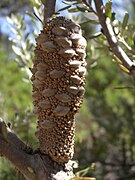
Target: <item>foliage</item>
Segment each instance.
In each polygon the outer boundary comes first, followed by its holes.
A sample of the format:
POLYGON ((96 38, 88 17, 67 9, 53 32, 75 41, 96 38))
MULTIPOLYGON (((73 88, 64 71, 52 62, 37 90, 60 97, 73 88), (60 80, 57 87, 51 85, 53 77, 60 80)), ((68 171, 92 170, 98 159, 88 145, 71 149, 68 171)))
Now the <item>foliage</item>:
MULTIPOLYGON (((76 117, 77 127, 75 153, 74 159, 78 161, 80 167, 75 170, 78 176, 78 177, 83 176, 95 177, 100 180, 101 179, 107 180, 114 179, 123 179, 134 178, 135 158, 135 146, 134 142, 135 126, 135 113, 134 109, 135 103, 135 95, 133 82, 128 74, 129 72, 122 64, 120 60, 116 58, 110 50, 102 29, 100 29, 98 19, 95 11, 91 4, 92 1, 70 0, 63 0, 65 6, 59 9, 56 14, 68 9, 68 12, 74 14, 73 19, 81 24, 83 31, 88 43, 87 50, 87 70, 88 68, 87 78, 85 98, 79 113, 76 117), (92 168, 94 162, 94 168, 92 168), (120 69, 124 71, 123 73, 120 69)), ((1 58, 0 65, 2 67, 0 73, 1 88, 0 93, 0 104, 1 110, 0 114, 8 121, 12 124, 14 130, 26 141, 36 144, 35 138, 33 137, 35 126, 35 120, 32 115, 31 90, 31 86, 29 82, 30 74, 29 68, 31 68, 32 64, 33 53, 34 45, 32 39, 36 36, 39 31, 37 19, 32 13, 27 12, 37 32, 30 30, 22 15, 11 15, 8 20, 12 26, 12 30, 15 34, 11 40, 13 44, 12 47, 16 55, 16 60, 17 64, 13 61, 8 61, 4 52, 0 51, 1 58), (18 68, 17 63, 21 69, 18 68)), ((135 37, 134 33, 135 25, 130 23, 132 19, 127 12, 120 21, 116 18, 116 14, 112 10, 113 5, 111 1, 108 1, 105 6, 105 13, 108 18, 110 18, 112 26, 118 41, 121 46, 133 61, 135 57, 135 37)), ((7 179, 14 179, 15 173, 11 168, 5 168, 8 163, 1 161, 0 178, 7 179)), ((34 9, 36 16, 42 20, 41 13, 42 8, 39 1, 31 1, 34 5, 34 9)))
MULTIPOLYGON (((7 60, 7 56, 3 51, 1 47, 0 51, 0 55, 1 59, 0 63, 0 67, 2 67, 0 71, 0 83, 1 81, 0 88, 0 116, 3 117, 11 128, 27 143, 34 146, 36 145, 36 141, 34 136, 36 121, 32 114, 31 85, 22 80, 26 77, 26 74, 20 70, 16 63, 12 61, 7 60)), ((2 158, 1 157, 0 166, 0 179, 5 180, 9 179, 14 179, 15 175, 15 171, 13 170, 11 165, 7 161, 2 158)))

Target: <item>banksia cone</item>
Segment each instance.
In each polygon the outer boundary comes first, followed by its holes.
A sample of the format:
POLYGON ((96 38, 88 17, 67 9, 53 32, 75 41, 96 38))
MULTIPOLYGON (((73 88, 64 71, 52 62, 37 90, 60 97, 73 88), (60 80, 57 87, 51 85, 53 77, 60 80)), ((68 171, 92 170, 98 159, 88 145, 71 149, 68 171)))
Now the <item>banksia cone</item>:
POLYGON ((36 38, 37 45, 35 51, 35 56, 34 63, 32 71, 33 74, 31 79, 33 86, 33 103, 35 107, 34 112, 38 117, 38 125, 36 134, 39 140, 40 144, 40 149, 42 153, 47 154, 55 161, 61 164, 62 163, 68 162, 68 160, 72 158, 74 150, 74 139, 75 123, 74 116, 79 108, 82 101, 85 89, 84 89, 86 69, 85 55, 86 41, 84 37, 82 37, 80 26, 76 24, 70 20, 67 20, 63 17, 57 17, 47 21, 40 35, 36 38))

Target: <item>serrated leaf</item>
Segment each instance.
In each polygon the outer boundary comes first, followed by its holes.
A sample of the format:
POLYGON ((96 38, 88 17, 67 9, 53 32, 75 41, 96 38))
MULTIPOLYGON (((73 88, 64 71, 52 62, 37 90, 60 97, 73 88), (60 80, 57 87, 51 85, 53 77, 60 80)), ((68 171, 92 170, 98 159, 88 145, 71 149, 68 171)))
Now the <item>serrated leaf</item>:
POLYGON ((70 5, 66 6, 65 7, 58 10, 57 13, 68 9, 72 6, 70 5))

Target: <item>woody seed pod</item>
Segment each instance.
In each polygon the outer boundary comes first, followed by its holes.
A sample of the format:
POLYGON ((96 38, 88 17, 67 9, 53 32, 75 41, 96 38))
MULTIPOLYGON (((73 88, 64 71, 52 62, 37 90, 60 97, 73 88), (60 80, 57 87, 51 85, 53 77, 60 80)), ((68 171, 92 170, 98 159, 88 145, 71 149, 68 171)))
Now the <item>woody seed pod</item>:
POLYGON ((85 54, 86 40, 82 36, 81 29, 79 25, 73 22, 62 17, 57 17, 47 21, 44 27, 39 36, 36 40, 37 44, 35 51, 35 58, 32 73, 33 94, 32 94, 34 106, 35 106, 34 112, 38 117, 38 125, 36 135, 39 140, 41 152, 47 154, 55 161, 61 164, 68 162, 72 158, 74 150, 74 139, 75 123, 74 116, 79 108, 82 102, 82 98, 85 90, 83 86, 84 86, 84 76, 86 73, 85 64, 85 54))

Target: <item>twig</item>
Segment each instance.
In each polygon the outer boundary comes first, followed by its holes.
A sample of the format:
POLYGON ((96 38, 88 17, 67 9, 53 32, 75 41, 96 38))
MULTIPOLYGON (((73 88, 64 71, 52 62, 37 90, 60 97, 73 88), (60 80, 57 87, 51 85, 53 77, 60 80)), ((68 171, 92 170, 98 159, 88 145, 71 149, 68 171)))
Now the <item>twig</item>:
POLYGON ((50 0, 52 1, 48 0, 42 0, 42 1, 44 5, 44 23, 45 23, 47 19, 51 17, 55 12, 55 8, 56 0, 50 0))
POLYGON ((110 46, 112 51, 122 62, 125 67, 130 71, 132 76, 133 76, 133 77, 135 81, 135 64, 127 55, 124 51, 119 45, 116 38, 111 25, 110 20, 108 17, 105 17, 103 9, 104 5, 103 6, 103 1, 101 0, 94 0, 97 12, 97 13, 99 20, 100 23, 103 29, 104 35, 105 35, 110 46))

